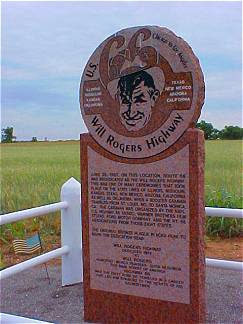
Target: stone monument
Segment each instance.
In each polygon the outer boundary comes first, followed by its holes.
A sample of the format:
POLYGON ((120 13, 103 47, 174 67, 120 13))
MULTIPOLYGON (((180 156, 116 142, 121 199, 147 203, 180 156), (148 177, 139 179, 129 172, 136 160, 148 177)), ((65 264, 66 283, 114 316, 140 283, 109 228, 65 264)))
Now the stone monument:
POLYGON ((205 319, 205 300, 204 291, 205 273, 204 240, 204 140, 202 132, 194 128, 204 101, 204 85, 203 76, 198 60, 187 43, 168 29, 155 26, 146 26, 123 29, 107 39, 98 47, 90 58, 84 70, 80 87, 80 103, 82 115, 90 134, 81 134, 82 225, 83 229, 84 299, 84 321, 104 323, 203 323, 205 319))

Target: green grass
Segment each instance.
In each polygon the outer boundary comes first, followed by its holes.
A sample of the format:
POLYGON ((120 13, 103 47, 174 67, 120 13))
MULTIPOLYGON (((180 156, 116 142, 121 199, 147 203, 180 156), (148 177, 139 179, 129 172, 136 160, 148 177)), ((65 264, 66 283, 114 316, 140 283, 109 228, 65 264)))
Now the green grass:
MULTIPOLYGON (((1 195, 2 199, 1 213, 5 213, 42 205, 59 201, 60 191, 61 185, 72 176, 80 181, 79 141, 67 141, 65 142, 49 142, 23 143, 1 144, 2 158, 2 181, 1 185, 2 191, 1 195)), ((206 141, 206 150, 205 187, 206 206, 221 207, 242 208, 242 141, 206 141)), ((60 234, 60 220, 57 213, 51 216, 47 216, 3 226, 0 238, 7 241, 17 237, 21 238, 35 230, 39 230, 43 233, 56 234, 60 234)), ((231 219, 212 218, 207 221, 207 233, 210 235, 223 235, 228 236, 235 235, 239 235, 242 229, 242 221, 231 219)))
POLYGON ((6 144, 2 145, 2 169, 3 173, 2 182, 3 193, 2 194, 2 212, 9 212, 32 207, 57 201, 59 201, 60 189, 63 183, 72 176, 80 181, 79 152, 79 147, 78 142, 71 141, 69 142, 47 142, 6 144))
MULTIPOLYGON (((1 212, 5 213, 33 207, 60 201, 60 189, 63 183, 72 176, 80 181, 79 152, 79 145, 77 141, 69 141, 65 142, 46 142, 1 144, 2 162, 2 194, 1 192, 2 201, 1 212)), ((39 230, 43 233, 60 234, 60 221, 58 213, 47 216, 15 223, 3 227, 1 237, 5 239, 10 240, 17 237, 21 238, 35 230, 39 230)))
MULTIPOLYGON (((206 206, 232 208, 242 208, 242 191, 243 187, 242 166, 243 157, 242 155, 243 149, 242 145, 243 141, 239 140, 219 140, 215 141, 206 141, 206 154, 205 177, 205 200, 206 206)), ((226 218, 207 218, 206 228, 207 234, 214 237, 215 235, 228 237, 241 235, 243 232, 243 220, 226 218)))
POLYGON ((237 140, 233 141, 227 140, 223 141, 220 140, 216 141, 206 141, 206 154, 205 177, 205 186, 206 202, 208 206, 214 206, 234 208, 242 208, 242 175, 242 145, 243 141, 237 140))

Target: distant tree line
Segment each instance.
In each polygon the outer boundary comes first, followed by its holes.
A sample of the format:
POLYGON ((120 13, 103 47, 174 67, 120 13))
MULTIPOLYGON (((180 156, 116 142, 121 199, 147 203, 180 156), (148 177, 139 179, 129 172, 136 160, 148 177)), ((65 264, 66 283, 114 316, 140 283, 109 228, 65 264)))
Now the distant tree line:
POLYGON ((204 135, 205 139, 212 139, 210 140, 220 139, 224 140, 225 139, 234 140, 239 139, 243 139, 243 128, 236 126, 225 126, 224 129, 220 130, 217 129, 213 127, 214 126, 210 123, 205 122, 207 121, 202 120, 202 121, 196 124, 196 127, 204 131, 204 135))
MULTIPOLYGON (((10 143, 15 142, 16 138, 16 136, 14 136, 14 131, 13 127, 5 127, 7 128, 2 128, 1 131, 1 142, 4 143, 10 143)), ((31 142, 37 142, 37 137, 32 137, 31 142)))
POLYGON ((12 143, 15 138, 16 140, 16 138, 13 134, 13 127, 6 127, 8 128, 3 128, 1 131, 1 142, 4 143, 12 143))
MULTIPOLYGON (((225 126, 224 129, 220 130, 214 128, 212 124, 202 120, 202 121, 196 124, 196 127, 200 129, 204 132, 204 135, 205 139, 213 140, 218 139, 222 139, 222 140, 226 139, 233 140, 239 139, 243 139, 243 128, 236 126, 225 126)), ((13 127, 6 127, 1 130, 1 142, 4 143, 11 143, 16 140, 16 136, 14 136, 14 131, 13 127)), ((32 137, 31 142, 38 142, 37 137, 32 137)), ((45 138, 45 141, 47 141, 47 138, 45 138)))

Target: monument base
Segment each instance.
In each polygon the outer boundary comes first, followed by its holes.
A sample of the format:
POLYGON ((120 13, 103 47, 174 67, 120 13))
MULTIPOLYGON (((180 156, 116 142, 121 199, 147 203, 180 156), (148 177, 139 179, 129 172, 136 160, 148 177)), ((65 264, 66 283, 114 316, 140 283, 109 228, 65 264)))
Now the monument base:
POLYGON ((204 205, 204 140, 203 133, 196 129, 189 129, 172 147, 155 156, 141 159, 129 159, 116 156, 102 148, 87 134, 81 135, 82 218, 83 234, 84 294, 84 320, 92 322, 111 323, 203 323, 205 319, 205 291, 204 220, 205 216, 204 205))

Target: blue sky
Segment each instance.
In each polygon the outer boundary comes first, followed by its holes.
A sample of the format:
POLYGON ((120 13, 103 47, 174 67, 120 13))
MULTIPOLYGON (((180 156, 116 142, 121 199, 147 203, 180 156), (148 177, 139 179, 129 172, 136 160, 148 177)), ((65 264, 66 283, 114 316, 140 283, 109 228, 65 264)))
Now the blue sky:
POLYGON ((206 98, 200 118, 212 123, 215 127, 221 129, 226 125, 236 125, 241 126, 242 120, 241 43, 241 2, 233 2, 135 2, 23 2, 2 2, 2 118, 1 127, 13 126, 18 140, 27 140, 35 136, 41 141, 46 137, 51 140, 62 139, 78 139, 80 133, 87 131, 81 116, 79 105, 79 87, 82 71, 89 57, 103 40, 120 29, 140 25, 157 25, 169 28, 188 42, 199 59, 205 77, 206 87, 206 98))

